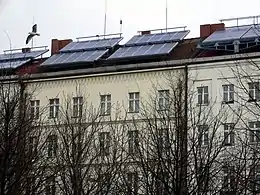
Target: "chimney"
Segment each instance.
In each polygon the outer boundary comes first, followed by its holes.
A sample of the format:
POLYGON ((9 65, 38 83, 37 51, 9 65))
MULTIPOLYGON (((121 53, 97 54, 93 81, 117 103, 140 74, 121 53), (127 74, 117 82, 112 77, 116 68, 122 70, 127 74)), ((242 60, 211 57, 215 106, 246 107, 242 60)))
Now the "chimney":
POLYGON ((225 24, 223 23, 218 23, 216 24, 210 24, 200 25, 200 36, 201 38, 205 38, 209 36, 213 33, 218 30, 222 30, 225 29, 225 24))
POLYGON ((73 41, 71 39, 61 40, 56 39, 52 39, 51 50, 51 55, 58 53, 59 51, 67 45, 73 41))
POLYGON ((141 35, 151 34, 151 31, 147 30, 149 31, 141 31, 141 35))
POLYGON ((22 48, 22 53, 27 53, 31 52, 31 48, 22 48))

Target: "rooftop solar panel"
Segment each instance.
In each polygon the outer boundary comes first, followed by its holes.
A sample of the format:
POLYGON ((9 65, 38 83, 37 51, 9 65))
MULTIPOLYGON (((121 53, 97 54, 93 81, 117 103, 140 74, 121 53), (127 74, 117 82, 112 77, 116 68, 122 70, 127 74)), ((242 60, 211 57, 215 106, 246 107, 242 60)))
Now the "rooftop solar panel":
POLYGON ((169 54, 172 49, 177 46, 178 42, 174 42, 172 43, 166 43, 150 45, 135 46, 129 47, 123 47, 119 49, 113 54, 107 59, 113 59, 128 58, 142 56, 147 56, 160 55, 169 54))
POLYGON ((0 60, 7 60, 22 59, 32 59, 40 56, 41 55, 42 55, 47 52, 49 51, 47 50, 37 50, 39 51, 34 51, 23 53, 22 52, 16 53, 1 54, 0 56, 0 60))
POLYGON ((243 35, 242 38, 245 39, 252 38, 256 38, 260 37, 260 25, 253 25, 248 32, 243 35))
POLYGON ((122 39, 123 38, 109 38, 111 39, 106 39, 92 40, 86 41, 72 42, 66 46, 62 49, 59 51, 64 52, 70 51, 87 50, 99 49, 106 48, 111 48, 118 44, 122 39))
POLYGON ((93 62, 101 58, 104 54, 108 52, 108 48, 107 50, 100 50, 88 51, 69 53, 60 53, 52 56, 43 63, 41 64, 42 66, 49 65, 54 65, 72 63, 89 62, 93 62))
POLYGON ((17 60, 15 61, 0 61, 0 69, 3 69, 16 68, 30 61, 31 60, 17 60))
POLYGON ((138 45, 158 43, 169 42, 174 42, 182 40, 186 37, 189 32, 190 31, 177 31, 175 32, 170 32, 153 34, 137 35, 130 39, 125 45, 127 46, 138 45))

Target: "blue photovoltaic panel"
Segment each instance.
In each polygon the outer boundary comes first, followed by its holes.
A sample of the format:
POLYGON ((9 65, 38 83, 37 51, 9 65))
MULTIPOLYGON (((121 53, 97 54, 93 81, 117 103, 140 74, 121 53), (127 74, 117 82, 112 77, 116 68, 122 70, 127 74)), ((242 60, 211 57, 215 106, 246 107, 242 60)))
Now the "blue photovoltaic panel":
POLYGON ((49 51, 47 50, 40 50, 36 51, 33 51, 24 53, 20 52, 21 53, 15 53, 1 54, 0 56, 0 60, 8 60, 23 59, 32 59, 37 57, 49 51))
POLYGON ((260 37, 260 25, 253 25, 250 29, 246 34, 242 36, 242 39, 258 38, 260 37))
POLYGON ((15 61, 0 61, 0 69, 3 69, 16 68, 30 61, 31 60, 17 60, 15 61))
POLYGON ((72 42, 70 43, 62 49, 59 51, 64 52, 69 51, 86 50, 90 50, 104 48, 111 48, 118 44, 122 39, 123 38, 109 38, 111 39, 106 39, 92 40, 86 41, 72 42))
POLYGON ((136 45, 140 45, 152 43, 152 44, 155 43, 172 42, 174 42, 182 40, 186 37, 189 32, 190 31, 177 31, 175 32, 171 32, 163 33, 153 34, 137 35, 130 39, 125 45, 127 46, 136 45))
POLYGON ((43 63, 41 64, 42 66, 49 65, 54 65, 71 63, 88 62, 92 62, 97 60, 103 56, 104 54, 108 52, 108 48, 107 50, 102 50, 86 51, 82 52, 66 53, 62 53, 56 54, 52 56, 43 63))
POLYGON ((173 48, 177 46, 178 42, 173 42, 175 43, 166 43, 150 45, 146 45, 129 47, 123 47, 119 49, 113 54, 107 59, 127 58, 142 56, 147 56, 158 55, 169 54, 173 48))

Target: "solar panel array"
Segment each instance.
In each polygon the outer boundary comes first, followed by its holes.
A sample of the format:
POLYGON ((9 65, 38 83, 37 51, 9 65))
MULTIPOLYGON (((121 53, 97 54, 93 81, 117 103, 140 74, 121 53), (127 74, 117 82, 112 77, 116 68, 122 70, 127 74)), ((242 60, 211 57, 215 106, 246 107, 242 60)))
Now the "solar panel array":
POLYGON ((112 48, 118 44, 122 39, 121 37, 117 37, 119 38, 101 39, 85 41, 72 42, 70 43, 62 49, 61 49, 59 53, 52 56, 43 63, 40 65, 45 66, 56 65, 63 64, 74 63, 93 62, 98 60, 109 51, 110 48, 112 48))
POLYGON ((56 54, 52 56, 44 62, 43 63, 42 65, 46 65, 61 64, 72 63, 89 62, 96 61, 106 53, 108 52, 108 48, 107 50, 98 50, 90 51, 78 52, 62 53, 56 54))
POLYGON ((216 31, 203 41, 202 44, 216 43, 223 42, 230 42, 236 40, 242 40, 255 39, 260 37, 260 25, 252 25, 248 26, 249 25, 245 26, 230 27, 223 30, 216 31))
POLYGON ((142 56, 161 55, 169 53, 178 43, 179 42, 174 42, 172 43, 165 43, 159 44, 147 45, 131 47, 123 47, 118 50, 113 54, 109 57, 109 59, 122 58, 135 57, 142 56))
POLYGON ((190 31, 178 31, 174 32, 171 32, 152 34, 139 35, 135 36, 128 41, 124 46, 118 49, 115 53, 111 55, 108 59, 120 59, 138 57, 146 57, 153 56, 166 55, 168 54, 178 45, 179 41, 183 40, 187 35, 190 31))
POLYGON ((161 33, 153 34, 137 35, 130 39, 125 45, 126 46, 138 45, 149 44, 161 43, 168 42, 174 42, 182 40, 186 37, 189 32, 190 31, 176 31, 178 32, 173 32, 161 33))
POLYGON ((44 54, 45 53, 49 51, 47 50, 36 50, 38 51, 24 52, 26 53, 20 52, 4 54, 1 54, 0 57, 0 69, 3 69, 16 68, 26 63, 35 58, 39 57, 39 56, 44 54))
POLYGON ((62 49, 61 48, 60 52, 73 51, 85 50, 102 49, 111 48, 118 44, 122 39, 121 37, 119 38, 102 39, 94 40, 84 41, 76 42, 72 42, 70 43, 62 49))

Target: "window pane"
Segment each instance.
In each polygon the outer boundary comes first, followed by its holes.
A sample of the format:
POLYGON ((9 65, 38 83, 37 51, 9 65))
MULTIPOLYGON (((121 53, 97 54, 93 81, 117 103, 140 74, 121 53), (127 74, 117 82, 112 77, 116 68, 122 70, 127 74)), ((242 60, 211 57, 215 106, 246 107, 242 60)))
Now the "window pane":
POLYGON ((135 103, 135 111, 138 112, 139 112, 139 100, 136 100, 135 103))
POLYGON ((107 95, 107 101, 111 101, 111 95, 107 95))
POLYGON ((105 100, 105 96, 103 95, 101 95, 101 101, 104 102, 105 100))
POLYGON ((136 93, 135 94, 135 99, 139 99, 139 92, 138 92, 136 93))
POLYGON ((134 93, 129 93, 129 99, 134 99, 134 93))
POLYGON ((204 93, 208 93, 208 86, 205 86, 204 89, 204 93))
POLYGON ((132 112, 134 111, 134 102, 135 101, 131 100, 129 102, 129 111, 132 112))
POLYGON ((209 100, 208 102, 208 94, 204 94, 204 104, 208 104, 209 100))
POLYGON ((223 91, 226 92, 228 91, 228 86, 227 85, 223 85, 223 91))
POLYGON ((198 104, 202 104, 202 94, 199 94, 198 97, 198 104))

